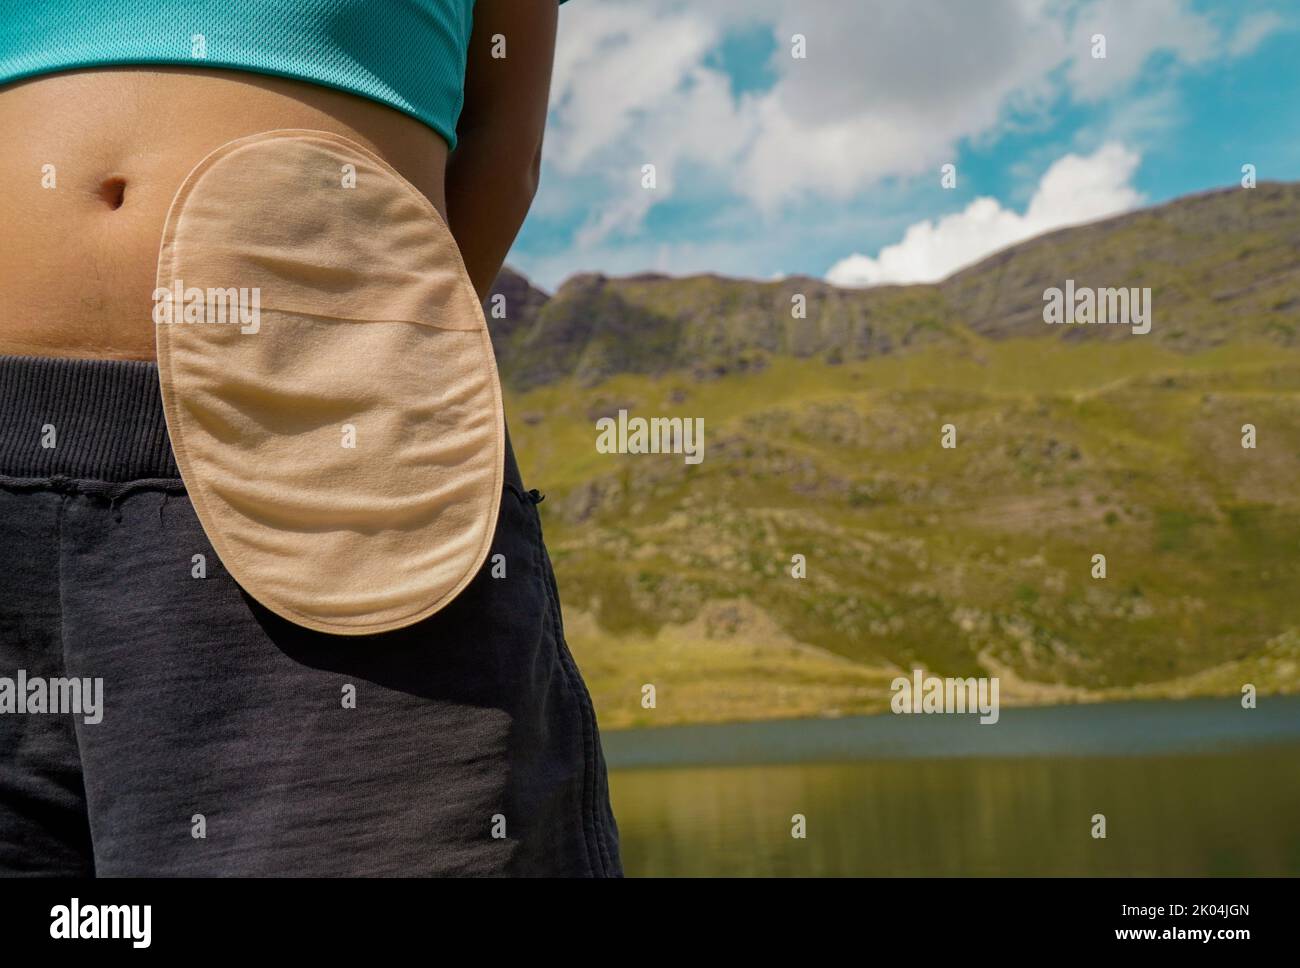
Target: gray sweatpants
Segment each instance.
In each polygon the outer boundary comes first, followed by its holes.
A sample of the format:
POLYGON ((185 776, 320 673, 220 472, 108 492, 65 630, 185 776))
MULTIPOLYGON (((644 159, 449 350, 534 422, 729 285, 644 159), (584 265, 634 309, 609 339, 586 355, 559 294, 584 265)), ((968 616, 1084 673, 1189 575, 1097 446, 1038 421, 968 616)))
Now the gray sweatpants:
POLYGON ((594 713, 584 684, 564 641, 554 579, 541 534, 536 492, 525 492, 511 453, 494 544, 484 569, 452 604, 418 625, 373 637, 337 637, 300 628, 258 606, 226 573, 198 523, 175 468, 158 399, 156 367, 146 363, 0 357, 0 873, 128 875, 618 875, 618 843, 594 713))

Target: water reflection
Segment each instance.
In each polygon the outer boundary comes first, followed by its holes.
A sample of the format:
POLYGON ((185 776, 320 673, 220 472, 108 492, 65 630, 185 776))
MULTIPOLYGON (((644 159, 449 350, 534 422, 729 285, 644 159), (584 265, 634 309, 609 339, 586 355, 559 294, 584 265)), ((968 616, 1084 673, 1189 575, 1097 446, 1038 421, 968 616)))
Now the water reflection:
POLYGON ((739 875, 1175 875, 1300 873, 1300 746, 1277 745, 1256 751, 1181 755, 1112 757, 888 760, 784 765, 614 770, 610 780, 628 875, 739 875), (807 817, 807 839, 791 838, 791 815, 807 817), (1106 815, 1107 839, 1092 839, 1092 816, 1106 815))

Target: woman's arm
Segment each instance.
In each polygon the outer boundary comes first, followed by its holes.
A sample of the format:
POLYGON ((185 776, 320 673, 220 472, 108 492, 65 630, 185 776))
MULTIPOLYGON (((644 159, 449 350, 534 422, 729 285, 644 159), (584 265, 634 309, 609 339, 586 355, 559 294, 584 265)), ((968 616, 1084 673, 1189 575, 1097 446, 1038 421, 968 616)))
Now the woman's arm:
POLYGON ((447 164, 446 195, 449 223, 478 296, 485 298, 528 211, 537 188, 555 42, 558 3, 554 0, 477 0, 467 66, 464 105, 457 130, 458 143, 447 164), (493 57, 493 50, 501 45, 497 38, 504 38, 505 57, 493 57))

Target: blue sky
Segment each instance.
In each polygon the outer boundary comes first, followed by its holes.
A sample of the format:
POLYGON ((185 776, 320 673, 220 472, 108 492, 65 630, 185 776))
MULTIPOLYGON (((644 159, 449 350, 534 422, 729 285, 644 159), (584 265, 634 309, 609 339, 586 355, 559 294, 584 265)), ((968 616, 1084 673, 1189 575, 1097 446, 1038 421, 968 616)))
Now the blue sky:
POLYGON ((541 190, 508 262, 549 290, 575 271, 713 273, 759 278, 805 273, 850 286, 935 279, 1025 237, 1213 187, 1239 184, 1242 164, 1254 164, 1262 181, 1300 179, 1300 3, 1270 0, 583 0, 563 6, 541 190), (943 164, 956 165, 956 188, 940 185, 943 164), (655 186, 642 187, 643 165, 655 165, 655 186), (795 34, 804 36, 805 57, 793 56, 795 34), (1097 57, 1097 34, 1105 35, 1105 58, 1097 57))

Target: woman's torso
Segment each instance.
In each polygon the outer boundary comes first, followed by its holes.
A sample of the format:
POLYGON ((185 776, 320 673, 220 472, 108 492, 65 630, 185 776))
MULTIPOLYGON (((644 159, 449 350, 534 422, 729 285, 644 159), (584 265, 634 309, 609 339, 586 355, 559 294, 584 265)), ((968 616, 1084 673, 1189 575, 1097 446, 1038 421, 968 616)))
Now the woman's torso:
POLYGON ((0 90, 0 130, 7 134, 0 152, 0 338, 0 354, 150 359, 154 358, 153 295, 161 232, 172 198, 191 169, 212 150, 238 137, 279 128, 310 128, 341 134, 373 150, 425 194, 445 218, 444 180, 448 146, 439 134, 413 117, 364 98, 299 81, 228 70, 152 66, 82 70, 42 76, 0 90))

